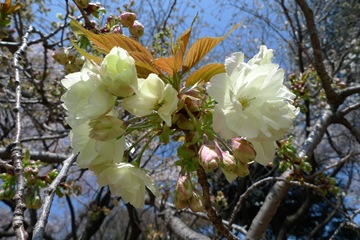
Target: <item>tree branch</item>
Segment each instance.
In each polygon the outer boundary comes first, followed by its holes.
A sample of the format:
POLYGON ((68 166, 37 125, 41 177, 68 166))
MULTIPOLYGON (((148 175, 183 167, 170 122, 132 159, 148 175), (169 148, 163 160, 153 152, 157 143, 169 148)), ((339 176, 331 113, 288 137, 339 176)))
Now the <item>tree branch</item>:
POLYGON ((210 186, 207 180, 206 174, 204 169, 200 166, 198 166, 197 172, 199 184, 200 184, 203 190, 204 204, 204 206, 209 218, 216 228, 217 229, 228 239, 237 239, 237 237, 232 234, 227 227, 223 224, 222 219, 211 205, 210 194, 210 186))
MULTIPOLYGON (((272 188, 268 194, 263 204, 255 218, 253 220, 247 235, 246 239, 256 240, 261 238, 267 227, 270 222, 275 214, 282 200, 285 196, 291 184, 284 181, 276 183, 272 188)), ((333 118, 333 113, 329 110, 325 110, 324 114, 320 117, 315 125, 313 130, 305 141, 299 154, 300 159, 306 156, 310 157, 316 147, 320 142, 324 134, 327 127, 332 123, 333 118)), ((286 179, 294 171, 288 170, 282 174, 280 178, 286 179)))
MULTIPOLYGON (((66 158, 67 160, 67 155, 58 153, 55 153, 44 151, 31 150, 30 153, 31 159, 34 159, 39 160, 43 162, 50 163, 62 163, 66 158)), ((0 158, 5 159, 10 159, 11 157, 11 153, 10 148, 0 148, 0 158)))
POLYGON ((22 43, 19 49, 15 52, 13 60, 13 64, 15 69, 15 76, 14 83, 16 87, 16 93, 15 97, 16 101, 14 109, 13 109, 16 116, 15 127, 15 138, 10 147, 11 156, 13 163, 14 169, 14 173, 16 177, 17 188, 15 194, 14 199, 16 203, 15 210, 13 216, 12 223, 17 239, 27 239, 28 235, 24 227, 24 211, 26 208, 23 197, 25 188, 25 180, 23 170, 22 161, 22 157, 21 155, 22 151, 20 141, 21 132, 22 128, 21 123, 21 116, 20 112, 21 108, 21 89, 19 69, 20 68, 19 63, 21 57, 25 52, 27 48, 27 44, 28 38, 30 34, 33 30, 32 26, 29 26, 24 36, 23 35, 22 43))
POLYGON ((308 31, 309 31, 311 44, 312 44, 313 52, 315 60, 314 62, 314 66, 321 81, 327 98, 328 104, 335 105, 335 109, 343 100, 339 98, 335 91, 331 86, 331 79, 327 72, 323 62, 322 51, 317 29, 315 23, 313 12, 311 8, 310 8, 305 0, 296 0, 296 2, 300 7, 304 15, 308 31))
POLYGON ((194 239, 209 240, 211 239, 207 237, 194 231, 187 226, 181 219, 175 216, 174 215, 172 211, 168 208, 163 212, 166 225, 172 230, 174 234, 178 236, 182 239, 194 239))
POLYGON ((75 213, 73 205, 71 199, 69 195, 67 195, 65 196, 69 207, 71 218, 71 232, 73 240, 77 240, 76 228, 75 213))
POLYGON ((43 208, 38 221, 35 226, 34 231, 33 240, 42 240, 44 235, 45 229, 50 211, 54 196, 56 189, 59 185, 62 180, 67 174, 68 171, 72 164, 76 159, 78 155, 72 154, 71 156, 64 161, 64 164, 59 174, 53 181, 48 188, 44 191, 45 195, 43 203, 43 208))

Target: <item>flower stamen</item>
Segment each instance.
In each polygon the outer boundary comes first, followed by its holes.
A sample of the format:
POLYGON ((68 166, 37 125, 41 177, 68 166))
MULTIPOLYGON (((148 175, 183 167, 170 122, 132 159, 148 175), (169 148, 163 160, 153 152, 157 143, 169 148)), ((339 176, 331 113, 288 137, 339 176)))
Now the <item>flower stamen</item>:
POLYGON ((243 97, 240 97, 238 100, 241 105, 242 105, 242 109, 243 111, 250 106, 250 102, 255 99, 257 98, 255 97, 249 99, 249 97, 247 96, 243 97))

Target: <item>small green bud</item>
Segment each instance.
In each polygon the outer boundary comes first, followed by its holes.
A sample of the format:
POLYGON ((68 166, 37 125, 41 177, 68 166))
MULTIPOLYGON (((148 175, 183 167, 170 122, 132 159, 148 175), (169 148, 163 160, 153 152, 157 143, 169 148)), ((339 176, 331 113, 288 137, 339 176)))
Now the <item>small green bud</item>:
POLYGON ((193 193, 193 195, 189 201, 189 208, 194 212, 204 212, 205 210, 204 205, 204 201, 203 197, 199 191, 195 189, 193 193))
POLYGON ((52 180, 53 180, 57 177, 59 173, 58 173, 57 169, 54 169, 48 174, 51 179, 52 180))
POLYGON ((41 200, 40 196, 35 196, 32 200, 31 204, 33 209, 38 209, 40 208, 42 204, 42 200, 41 200))

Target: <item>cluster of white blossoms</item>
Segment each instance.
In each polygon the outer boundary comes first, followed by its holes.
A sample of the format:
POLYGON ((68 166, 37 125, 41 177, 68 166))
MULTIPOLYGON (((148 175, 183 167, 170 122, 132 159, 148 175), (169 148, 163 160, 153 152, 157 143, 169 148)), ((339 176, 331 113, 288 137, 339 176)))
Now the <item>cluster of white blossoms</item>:
POLYGON ((114 47, 103 60, 100 66, 92 62, 86 62, 80 72, 69 74, 62 80, 62 84, 67 90, 62 97, 63 105, 69 115, 66 120, 72 129, 70 135, 72 147, 76 153, 80 152, 76 163, 82 168, 88 168, 94 172, 100 186, 108 185, 113 194, 120 195, 125 203, 130 203, 135 207, 144 207, 145 186, 157 196, 159 192, 153 180, 147 175, 145 171, 130 163, 123 157, 126 146, 125 142, 126 124, 115 113, 115 107, 120 99, 122 108, 137 116, 143 116, 154 113, 164 120, 167 125, 171 124, 171 116, 176 110, 178 101, 177 92, 171 85, 164 83, 157 75, 152 74, 146 79, 138 79, 134 59, 122 48, 114 47))
POLYGON ((229 139, 241 136, 251 142, 256 152, 256 156, 255 160, 261 164, 266 165, 273 160, 275 153, 275 141, 281 139, 285 133, 289 130, 298 111, 291 103, 295 96, 283 85, 284 77, 284 69, 279 69, 278 65, 271 62, 273 55, 273 51, 265 46, 261 46, 259 53, 247 62, 244 62, 244 54, 239 52, 233 54, 225 60, 225 65, 226 73, 219 74, 212 77, 207 88, 208 93, 216 102, 213 119, 213 128, 222 138, 229 139))
MULTIPOLYGON (((105 57, 100 66, 93 62, 86 62, 80 72, 69 74, 61 82, 67 90, 62 97, 63 104, 68 113, 67 122, 72 129, 70 136, 74 152, 79 154, 77 161, 78 167, 91 169, 95 174, 100 186, 108 185, 112 193, 121 196, 125 203, 129 203, 136 207, 144 207, 145 187, 157 196, 159 192, 153 180, 139 167, 141 156, 131 164, 123 154, 127 149, 125 135, 140 126, 135 122, 145 123, 144 128, 156 128, 147 130, 155 136, 160 134, 165 124, 172 134, 179 133, 187 136, 184 141, 191 141, 190 149, 179 151, 180 157, 196 166, 201 166, 209 173, 220 167, 229 182, 237 178, 249 174, 248 164, 255 161, 265 165, 273 160, 275 153, 275 141, 281 139, 289 130, 298 111, 291 103, 295 96, 284 85, 284 71, 271 61, 274 52, 261 45, 259 53, 246 63, 243 53, 235 53, 225 61, 225 72, 212 77, 207 87, 207 92, 216 102, 213 114, 213 131, 205 132, 203 127, 195 125, 202 124, 202 113, 207 114, 209 109, 202 109, 201 104, 208 99, 205 92, 197 91, 194 85, 191 91, 185 88, 179 92, 169 83, 167 83, 154 73, 149 74, 146 79, 138 78, 134 60, 125 49, 114 47, 105 57), (213 139, 218 134, 221 138, 233 140, 225 152, 218 143, 209 141, 207 134, 213 139), (118 107, 137 117, 124 121, 117 115, 118 107), (141 119, 153 119, 154 115, 156 124, 149 124, 141 119), (192 140, 191 136, 206 136, 202 139, 192 140), (190 129, 183 121, 191 125, 190 129)), ((176 190, 177 205, 181 208, 188 206, 195 211, 202 209, 202 202, 196 189, 182 180, 182 176, 190 176, 188 170, 182 169, 176 190)))

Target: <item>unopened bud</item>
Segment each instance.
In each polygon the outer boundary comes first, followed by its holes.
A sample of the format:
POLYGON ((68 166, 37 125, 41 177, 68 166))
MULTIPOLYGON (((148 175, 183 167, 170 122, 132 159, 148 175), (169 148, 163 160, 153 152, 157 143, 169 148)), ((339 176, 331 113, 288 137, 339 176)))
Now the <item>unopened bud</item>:
POLYGON ((185 104, 187 108, 190 112, 197 112, 199 111, 202 104, 203 98, 204 98, 204 94, 199 91, 199 89, 195 88, 181 95, 181 98, 185 104))
POLYGON ((86 58, 83 56, 79 57, 77 57, 74 62, 75 66, 80 69, 81 69, 86 61, 86 58))
POLYGON ((132 27, 136 19, 136 15, 134 13, 130 12, 125 12, 120 15, 120 22, 124 27, 128 27, 128 28, 132 27))
POLYGON ((243 162, 238 162, 237 166, 236 167, 233 172, 239 177, 243 177, 249 175, 249 171, 248 164, 242 163, 243 162))
POLYGON ((85 9, 84 7, 84 10, 87 14, 91 14, 100 9, 100 6, 96 3, 88 3, 88 5, 85 9))
POLYGON ((31 204, 31 208, 35 209, 39 209, 41 207, 42 203, 40 196, 35 196, 32 200, 31 204))
POLYGON ((218 167, 219 163, 221 163, 222 159, 222 154, 220 148, 216 145, 218 144, 203 144, 200 149, 199 151, 200 159, 200 163, 204 168, 207 171, 212 171, 218 167))
POLYGON ((75 61, 76 57, 77 57, 77 53, 75 49, 73 49, 69 48, 65 50, 66 56, 68 61, 72 62, 75 61))
POLYGON ((185 209, 183 208, 187 207, 188 204, 186 200, 184 201, 185 200, 181 200, 179 199, 179 195, 180 193, 176 191, 175 190, 174 199, 174 204, 177 209, 185 209))
POLYGON ((254 160, 256 156, 256 152, 254 149, 252 144, 248 141, 243 138, 233 138, 232 140, 231 147, 232 145, 233 155, 234 155, 236 159, 242 163, 246 164, 254 160))
POLYGON ((193 193, 193 187, 190 175, 188 174, 180 174, 178 178, 177 183, 175 190, 177 193, 178 199, 182 201, 183 201, 187 200, 191 198, 193 193))
POLYGON ((68 61, 65 51, 66 50, 62 47, 61 47, 57 49, 52 53, 52 56, 54 60, 62 65, 65 65, 68 61))
POLYGON ((123 31, 121 26, 120 25, 116 25, 112 28, 112 32, 116 34, 123 34, 123 31))
POLYGON ((58 170, 56 169, 54 169, 48 174, 52 181, 53 180, 58 176, 58 170))
POLYGON ((70 62, 67 62, 65 65, 65 71, 67 74, 77 72, 78 70, 77 66, 74 64, 70 62))
POLYGON ((124 134, 126 130, 126 126, 122 120, 116 117, 108 115, 106 115, 90 121, 89 124, 91 130, 89 134, 89 137, 100 141, 104 141, 117 138, 124 134))
POLYGON ((194 190, 193 195, 189 201, 189 208, 194 212, 204 212, 205 210, 204 205, 204 201, 203 197, 199 191, 198 190, 194 190))
POLYGON ((144 33, 144 27, 139 21, 135 20, 134 23, 129 29, 130 34, 136 37, 141 37, 144 33))
POLYGON ((176 123, 178 127, 182 130, 188 130, 192 131, 195 130, 195 126, 194 125, 189 119, 181 114, 179 116, 178 114, 178 119, 177 123, 176 123))
POLYGON ((221 168, 226 170, 228 171, 232 171, 234 170, 236 166, 236 162, 234 156, 232 155, 227 151, 222 151, 222 159, 221 168))

